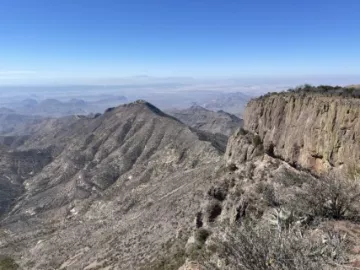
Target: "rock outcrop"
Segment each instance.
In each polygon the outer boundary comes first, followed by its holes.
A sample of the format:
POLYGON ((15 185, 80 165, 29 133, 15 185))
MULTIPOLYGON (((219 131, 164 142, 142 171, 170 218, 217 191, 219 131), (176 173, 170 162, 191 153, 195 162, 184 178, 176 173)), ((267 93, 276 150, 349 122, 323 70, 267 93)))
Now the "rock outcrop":
POLYGON ((354 164, 360 159, 360 146, 359 142, 360 130, 360 99, 338 96, 327 96, 320 93, 288 93, 273 94, 251 100, 248 104, 244 116, 244 128, 249 131, 259 136, 264 146, 264 150, 271 155, 278 157, 293 165, 308 169, 317 174, 327 171, 331 168, 354 164))

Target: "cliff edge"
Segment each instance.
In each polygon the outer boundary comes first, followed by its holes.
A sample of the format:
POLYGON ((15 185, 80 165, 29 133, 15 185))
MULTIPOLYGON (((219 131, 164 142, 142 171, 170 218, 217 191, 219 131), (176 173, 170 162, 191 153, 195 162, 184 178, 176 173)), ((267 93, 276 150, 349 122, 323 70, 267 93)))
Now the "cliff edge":
POLYGON ((347 95, 336 95, 313 91, 295 91, 271 94, 249 101, 244 114, 244 128, 260 137, 266 153, 280 158, 293 165, 308 169, 317 174, 328 171, 332 167, 355 164, 360 158, 360 146, 359 142, 360 130, 360 99, 347 95))

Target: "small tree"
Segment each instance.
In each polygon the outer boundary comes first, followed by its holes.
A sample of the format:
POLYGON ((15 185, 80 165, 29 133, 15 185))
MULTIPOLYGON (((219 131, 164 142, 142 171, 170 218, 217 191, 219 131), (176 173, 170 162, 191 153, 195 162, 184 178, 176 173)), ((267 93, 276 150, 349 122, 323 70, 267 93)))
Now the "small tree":
POLYGON ((305 185, 303 191, 299 192, 296 197, 299 199, 296 202, 295 208, 300 208, 300 211, 314 217, 320 216, 321 217, 337 219, 359 219, 359 213, 360 184, 357 178, 348 178, 344 176, 332 174, 326 177, 324 177, 311 181, 305 185))

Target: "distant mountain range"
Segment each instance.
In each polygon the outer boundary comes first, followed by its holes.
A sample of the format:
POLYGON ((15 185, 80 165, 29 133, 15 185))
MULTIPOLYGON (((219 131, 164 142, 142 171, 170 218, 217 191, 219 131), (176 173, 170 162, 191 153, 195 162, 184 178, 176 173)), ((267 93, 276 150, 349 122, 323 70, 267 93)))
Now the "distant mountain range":
POLYGON ((5 114, 13 114, 13 113, 25 115, 31 115, 53 117, 57 117, 69 115, 79 114, 84 115, 88 114, 93 113, 103 112, 106 108, 119 105, 124 103, 128 100, 123 96, 105 96, 105 97, 95 101, 87 101, 80 99, 72 99, 68 101, 61 101, 57 99, 47 99, 39 101, 35 99, 26 99, 19 102, 14 102, 6 104, 2 104, 3 107, 0 108, 0 113, 5 114))
POLYGON ((229 93, 225 93, 217 91, 197 90, 188 90, 190 91, 183 90, 185 91, 167 92, 162 92, 147 94, 138 97, 147 100, 158 107, 164 110, 175 109, 173 108, 181 109, 188 108, 194 103, 202 106, 210 110, 215 111, 222 110, 237 115, 241 115, 244 110, 246 104, 251 98, 251 96, 244 94, 240 92, 229 93))
POLYGON ((173 116, 189 126, 197 129, 214 133, 225 134, 223 135, 229 136, 235 132, 238 129, 243 126, 243 120, 232 114, 222 111, 217 111, 217 112, 206 109, 198 105, 194 105, 189 108, 185 109, 178 109, 168 110, 167 113, 173 116))
POLYGON ((240 92, 226 93, 216 90, 208 90, 204 89, 200 90, 193 89, 187 90, 178 90, 176 86, 169 85, 167 86, 162 85, 159 89, 153 89, 154 86, 130 88, 124 86, 110 89, 98 87, 99 88, 84 87, 64 87, 59 89, 54 87, 42 88, 3 89, 8 94, 0 99, 0 113, 7 114, 13 113, 27 115, 33 115, 51 117, 58 117, 77 114, 86 115, 92 113, 100 113, 110 107, 114 107, 129 102, 140 99, 146 100, 163 110, 176 108, 181 109, 188 108, 194 103, 198 104, 210 110, 215 111, 222 110, 233 114, 240 115, 244 109, 246 103, 252 97, 240 92), (19 94, 11 96, 12 91, 19 94), (69 93, 68 97, 65 93, 69 93))

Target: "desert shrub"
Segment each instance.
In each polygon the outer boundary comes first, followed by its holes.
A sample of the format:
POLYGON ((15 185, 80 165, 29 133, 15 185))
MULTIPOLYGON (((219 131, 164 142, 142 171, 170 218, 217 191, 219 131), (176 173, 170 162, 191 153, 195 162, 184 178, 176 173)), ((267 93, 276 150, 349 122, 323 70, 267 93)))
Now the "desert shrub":
POLYGON ((140 269, 143 270, 176 270, 185 263, 186 259, 185 247, 185 243, 181 240, 174 240, 176 241, 171 240, 164 244, 163 250, 163 254, 159 254, 157 258, 142 268, 140 269))
POLYGON ((19 268, 18 264, 11 258, 7 257, 3 258, 0 258, 0 270, 15 270, 19 268))
POLYGON ((114 110, 116 108, 114 107, 109 107, 111 108, 107 108, 105 111, 105 113, 108 113, 114 110))
POLYGON ((293 211, 285 209, 285 208, 280 207, 278 208, 274 208, 270 210, 267 214, 265 218, 269 223, 270 226, 274 226, 272 227, 275 228, 279 231, 287 230, 297 225, 297 224, 302 225, 301 221, 302 221, 301 217, 297 216, 293 211), (297 222, 300 221, 300 223, 297 222))
POLYGON ((309 84, 306 84, 302 86, 302 90, 306 92, 307 92, 311 91, 314 87, 313 86, 309 84))
POLYGON ((221 214, 222 210, 222 208, 220 204, 216 202, 213 202, 209 203, 206 210, 207 216, 209 222, 214 222, 219 215, 221 214))
POLYGON ((263 199, 269 207, 270 206, 275 207, 280 205, 280 203, 275 191, 274 185, 269 183, 263 182, 259 182, 256 187, 256 192, 261 195, 263 199))
POLYGON ((224 201, 227 195, 228 189, 226 185, 223 185, 219 186, 213 186, 209 189, 208 194, 211 197, 219 201, 224 201))
POLYGON ((251 225, 236 228, 226 233, 226 241, 219 241, 220 248, 215 249, 223 252, 219 256, 227 259, 229 267, 228 269, 247 270, 313 270, 324 269, 325 266, 332 263, 341 264, 345 263, 347 259, 345 255, 346 238, 339 234, 330 233, 326 232, 325 234, 327 241, 323 241, 323 237, 315 237, 303 231, 293 228, 280 232, 269 227, 251 224, 251 225))
POLYGON ((206 241, 209 236, 210 236, 210 232, 207 230, 203 228, 200 228, 195 231, 195 236, 194 234, 195 239, 199 244, 203 245, 206 241))
MULTIPOLYGON (((306 85, 299 86, 295 88, 291 88, 287 90, 288 95, 289 94, 293 94, 295 93, 304 96, 307 94, 319 94, 329 96, 339 96, 347 98, 350 97, 355 98, 359 98, 360 96, 360 90, 354 87, 349 87, 333 86, 325 85, 313 86, 308 84, 304 84, 306 85)), ((277 95, 280 93, 274 92, 259 97, 260 99, 275 95, 277 95)))
POLYGON ((184 250, 178 250, 178 252, 167 256, 161 257, 156 260, 149 265, 143 268, 142 270, 176 270, 184 264, 186 260, 186 258, 184 250))
POLYGON ((236 164, 234 163, 229 164, 227 167, 229 170, 229 171, 233 171, 231 172, 238 170, 238 168, 236 164))
POLYGON ((314 179, 305 184, 302 190, 296 194, 293 207, 297 211, 313 217, 319 217, 335 219, 359 219, 359 212, 360 184, 358 179, 333 174, 318 179, 314 179))
POLYGON ((239 134, 242 135, 246 135, 248 133, 244 128, 240 128, 239 130, 239 134))
POLYGON ((254 135, 252 139, 252 142, 255 147, 256 147, 262 144, 262 141, 259 135, 254 135))

